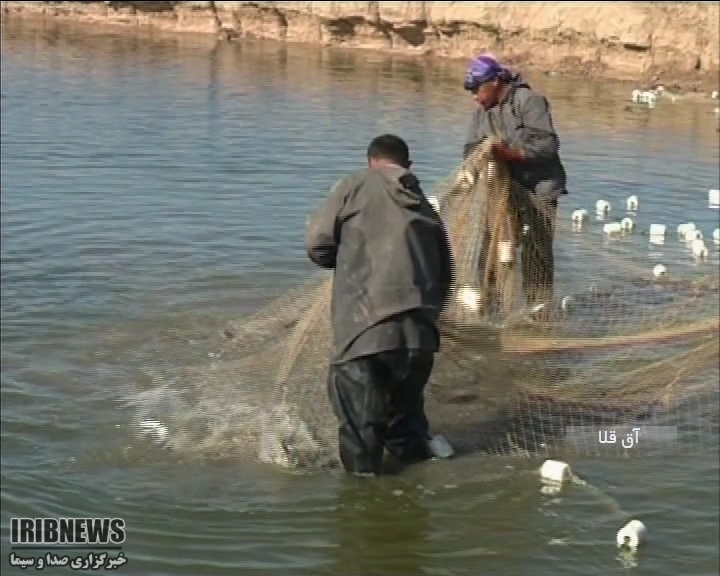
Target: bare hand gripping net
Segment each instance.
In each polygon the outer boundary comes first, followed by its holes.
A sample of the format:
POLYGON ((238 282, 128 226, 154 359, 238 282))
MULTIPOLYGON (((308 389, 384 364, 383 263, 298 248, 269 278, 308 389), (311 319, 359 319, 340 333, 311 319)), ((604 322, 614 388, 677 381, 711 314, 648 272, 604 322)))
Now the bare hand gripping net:
MULTIPOLYGON (((444 434, 458 451, 482 451, 512 455, 538 453, 561 441, 568 426, 619 426, 638 422, 673 425, 685 430, 717 429, 718 413, 702 412, 718 389, 718 343, 719 311, 718 270, 715 261, 694 267, 689 255, 686 273, 654 277, 647 255, 647 242, 626 226, 617 242, 609 241, 586 223, 567 235, 562 224, 555 242, 555 277, 553 301, 534 307, 526 301, 536 282, 531 268, 523 282, 520 246, 531 256, 538 241, 523 220, 523 204, 530 196, 512 188, 506 166, 490 158, 490 140, 436 187, 435 198, 450 235, 456 264, 454 296, 441 321, 442 344, 425 398, 432 432, 444 434)), ((185 420, 168 408, 166 446, 207 456, 241 456, 290 467, 327 466, 337 464, 337 425, 327 400, 326 377, 331 344, 330 315, 331 275, 326 275, 288 293, 251 316, 229 324, 222 360, 175 376, 188 399, 185 420), (208 389, 223 402, 207 405, 208 389)), ((167 384, 163 390, 147 391, 138 411, 139 425, 148 414, 149 394, 167 403, 167 384)), ((587 445, 573 448, 591 451, 591 439, 587 445)))

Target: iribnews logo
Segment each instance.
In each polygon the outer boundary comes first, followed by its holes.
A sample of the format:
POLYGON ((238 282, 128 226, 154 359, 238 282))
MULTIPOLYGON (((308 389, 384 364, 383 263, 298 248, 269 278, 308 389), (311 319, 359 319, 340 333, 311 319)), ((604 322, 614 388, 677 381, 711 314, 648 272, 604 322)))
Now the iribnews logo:
POLYGON ((82 550, 121 550, 126 538, 125 521, 120 518, 11 518, 11 545, 13 550, 29 549, 46 550, 50 548, 56 548, 82 550))

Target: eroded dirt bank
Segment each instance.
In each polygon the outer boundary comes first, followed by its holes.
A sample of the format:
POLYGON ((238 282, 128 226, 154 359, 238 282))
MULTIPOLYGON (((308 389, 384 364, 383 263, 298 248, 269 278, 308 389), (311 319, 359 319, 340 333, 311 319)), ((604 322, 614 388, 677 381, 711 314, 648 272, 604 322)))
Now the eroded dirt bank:
POLYGON ((678 91, 709 92, 718 88, 720 63, 720 2, 413 2, 237 2, 34 2, 2 1, 3 18, 36 16, 183 32, 215 34, 222 40, 251 37, 419 54, 428 57, 466 58, 483 51, 493 52, 509 64, 562 73, 609 79, 634 80, 640 87, 659 83, 678 91))

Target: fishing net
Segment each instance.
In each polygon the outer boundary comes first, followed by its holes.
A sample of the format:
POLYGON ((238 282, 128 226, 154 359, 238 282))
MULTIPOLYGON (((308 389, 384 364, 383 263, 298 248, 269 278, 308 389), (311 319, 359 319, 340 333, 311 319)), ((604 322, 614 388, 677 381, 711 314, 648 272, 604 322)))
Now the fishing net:
MULTIPOLYGON (((700 251, 696 232, 686 230, 686 243, 668 236, 667 242, 688 251, 686 267, 679 263, 666 273, 648 263, 647 240, 641 238, 632 221, 607 227, 607 218, 594 226, 583 213, 573 213, 573 230, 555 243, 555 280, 552 295, 522 262, 543 257, 536 231, 528 216, 534 209, 528 193, 512 186, 506 166, 490 157, 491 138, 437 186, 431 198, 448 228, 457 269, 452 299, 441 319, 442 344, 425 397, 432 432, 443 434, 458 452, 479 451, 522 456, 568 444, 568 429, 596 430, 601 426, 664 425, 687 431, 717 429, 717 413, 711 409, 718 389, 719 284, 715 248, 700 251)), ((206 433, 171 434, 170 447, 245 456, 290 467, 321 466, 337 464, 337 424, 327 401, 326 377, 331 345, 330 310, 332 276, 323 274, 277 298, 251 316, 229 323, 221 361, 175 375, 176 380, 200 382, 186 414, 204 414, 206 433), (223 404, 203 411, 203 388, 223 397, 223 404)), ((574 449, 589 451, 598 446, 596 436, 574 438, 574 449)), ((176 431, 192 429, 189 418, 175 423, 176 431)), ((139 413, 139 426, 151 426, 139 413)))

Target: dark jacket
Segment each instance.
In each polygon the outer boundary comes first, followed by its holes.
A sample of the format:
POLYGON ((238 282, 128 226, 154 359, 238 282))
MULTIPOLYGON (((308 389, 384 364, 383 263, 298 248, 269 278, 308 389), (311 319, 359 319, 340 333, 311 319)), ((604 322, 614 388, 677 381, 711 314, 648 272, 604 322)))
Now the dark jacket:
POLYGON ((464 157, 468 156, 471 151, 495 130, 498 135, 505 138, 509 146, 523 148, 527 159, 521 163, 510 163, 509 168, 512 179, 524 188, 549 199, 554 199, 563 194, 567 194, 565 169, 559 157, 559 139, 554 129, 550 106, 546 98, 531 88, 517 73, 512 77, 510 90, 505 100, 488 110, 479 107, 473 112, 464 149, 464 157))
POLYGON ((319 267, 335 270, 331 310, 334 341, 333 362, 338 363, 362 356, 390 350, 417 348, 438 351, 439 338, 435 324, 449 296, 452 280, 452 261, 449 242, 443 222, 426 199, 417 179, 411 172, 399 167, 391 166, 378 169, 363 169, 340 180, 307 226, 305 240, 307 255, 319 267))

